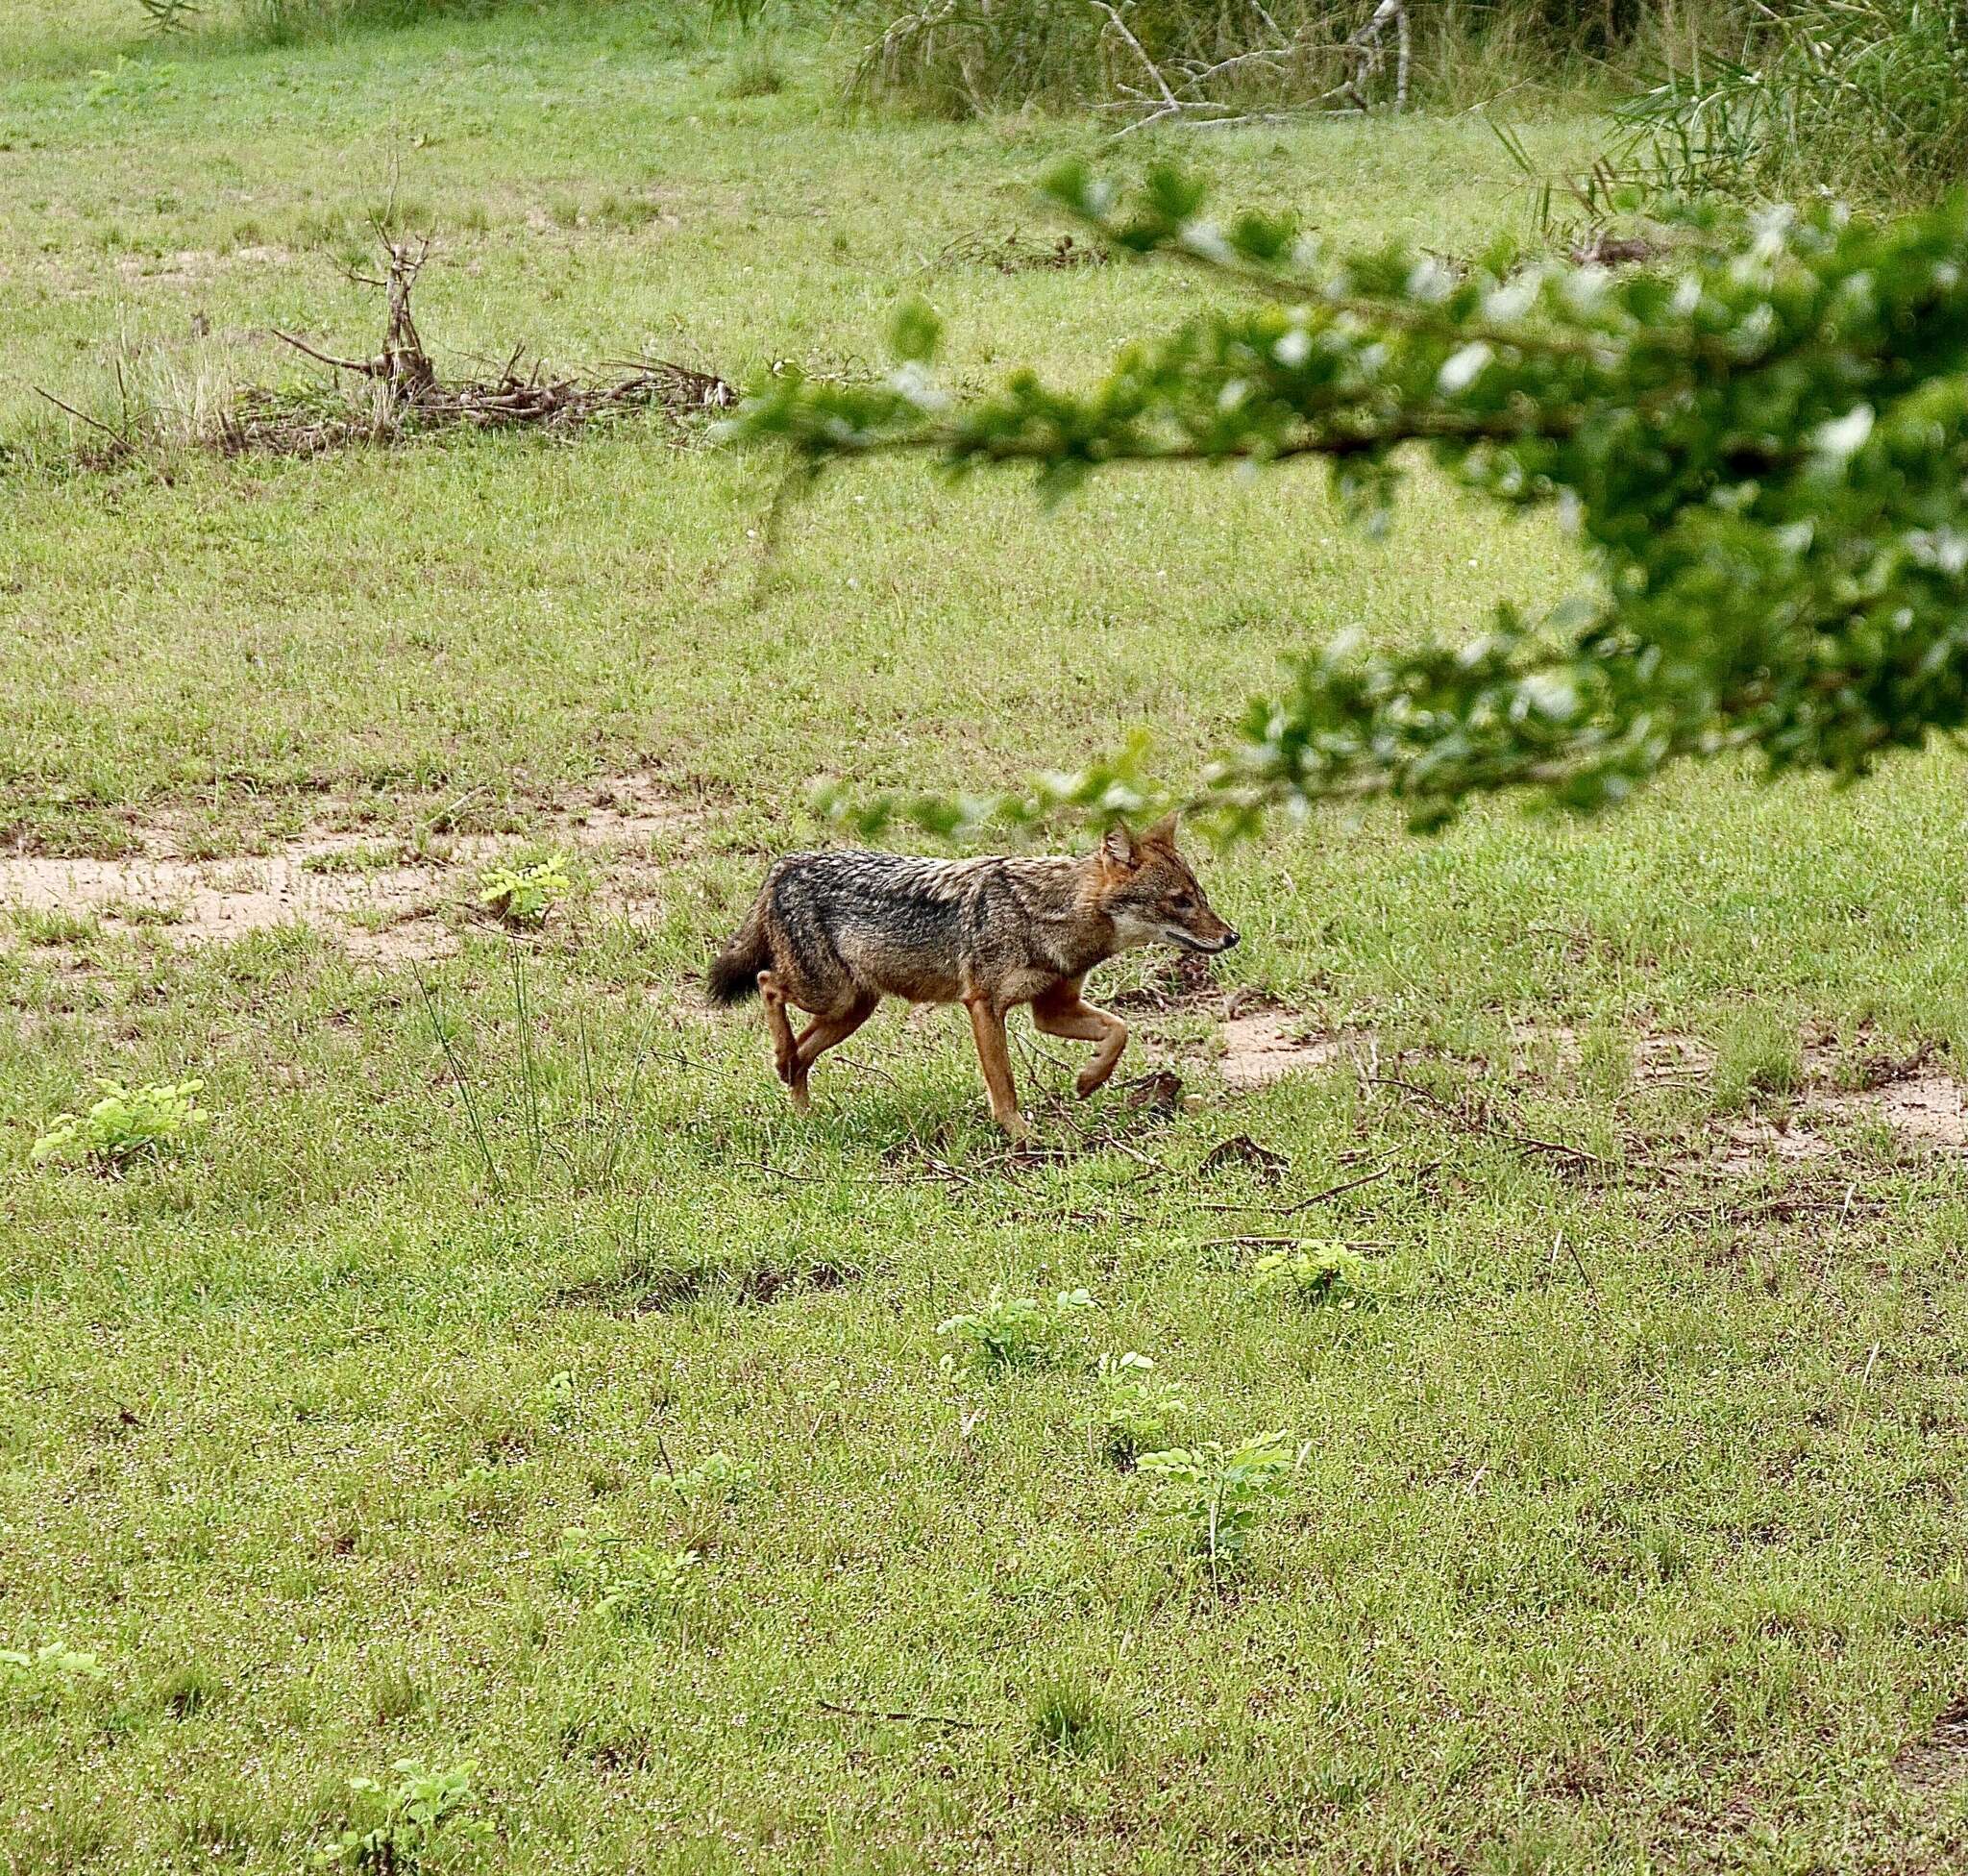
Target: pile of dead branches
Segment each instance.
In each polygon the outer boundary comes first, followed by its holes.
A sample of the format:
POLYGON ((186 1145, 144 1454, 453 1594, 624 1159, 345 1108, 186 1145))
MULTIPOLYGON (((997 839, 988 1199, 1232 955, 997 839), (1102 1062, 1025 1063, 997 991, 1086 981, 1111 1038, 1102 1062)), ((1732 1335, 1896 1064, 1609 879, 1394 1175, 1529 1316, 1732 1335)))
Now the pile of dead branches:
POLYGON ((413 286, 430 255, 430 238, 397 239, 379 234, 385 264, 381 274, 350 276, 386 295, 385 327, 381 350, 369 359, 335 356, 288 332, 275 335, 338 375, 331 386, 297 391, 252 388, 241 392, 220 425, 219 445, 228 451, 308 455, 357 444, 387 443, 448 427, 501 428, 531 425, 557 434, 571 434, 597 421, 635 412, 660 412, 676 422, 735 406, 738 392, 722 378, 667 360, 640 358, 615 365, 621 376, 600 379, 549 375, 537 359, 528 367, 518 347, 491 378, 443 381, 425 348, 410 307, 413 286), (342 374, 361 382, 351 388, 342 374))
MULTIPOLYGON (((1197 128, 1215 128, 1267 122, 1302 111, 1368 111, 1379 100, 1400 112, 1408 107, 1412 62, 1412 28, 1406 0, 1374 0, 1363 23, 1341 39, 1293 40, 1274 29, 1266 42, 1211 62, 1190 61, 1156 62, 1123 16, 1126 0, 1089 0, 1105 20, 1104 32, 1122 45, 1144 75, 1144 85, 1116 84, 1119 96, 1100 107, 1128 118, 1114 134, 1117 138, 1152 125, 1171 122, 1197 128), (1286 109, 1250 109, 1219 94, 1266 78, 1274 81, 1322 66, 1331 82, 1286 109)), ((1261 6, 1257 11, 1268 27, 1271 19, 1261 6)))
POLYGON ((1003 236, 976 234, 958 237, 946 245, 936 257, 936 267, 982 266, 1006 275, 1036 271, 1060 271, 1105 265, 1110 258, 1104 250, 1065 234, 1049 239, 1025 237, 1016 227, 1003 236))

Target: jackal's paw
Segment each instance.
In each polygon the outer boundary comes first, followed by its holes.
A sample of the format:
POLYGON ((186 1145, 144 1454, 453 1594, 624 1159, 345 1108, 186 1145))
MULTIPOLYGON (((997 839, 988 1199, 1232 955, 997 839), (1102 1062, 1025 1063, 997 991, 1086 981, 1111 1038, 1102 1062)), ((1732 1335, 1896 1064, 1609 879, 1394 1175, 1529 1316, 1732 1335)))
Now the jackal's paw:
POLYGON ((1017 1145, 1028 1144, 1036 1138, 1036 1131, 1021 1113, 1014 1112, 1006 1117, 1000 1117, 999 1124, 1011 1142, 1017 1145))

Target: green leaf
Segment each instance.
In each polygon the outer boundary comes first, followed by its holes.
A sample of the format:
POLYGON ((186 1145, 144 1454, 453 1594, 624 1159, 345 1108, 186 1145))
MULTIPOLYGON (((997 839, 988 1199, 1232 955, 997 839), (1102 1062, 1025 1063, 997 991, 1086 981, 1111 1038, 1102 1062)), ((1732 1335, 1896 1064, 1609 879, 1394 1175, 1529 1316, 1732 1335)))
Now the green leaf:
POLYGON ((899 362, 928 364, 934 358, 941 338, 942 321, 927 302, 918 297, 905 302, 898 310, 891 329, 890 345, 892 353, 899 362))

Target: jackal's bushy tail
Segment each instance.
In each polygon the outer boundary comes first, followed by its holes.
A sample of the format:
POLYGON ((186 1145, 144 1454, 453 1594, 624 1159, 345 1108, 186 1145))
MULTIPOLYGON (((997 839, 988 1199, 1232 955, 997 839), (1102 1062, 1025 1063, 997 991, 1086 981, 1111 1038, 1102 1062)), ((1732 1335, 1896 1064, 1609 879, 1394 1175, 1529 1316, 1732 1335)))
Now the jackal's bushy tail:
POLYGON ((764 903, 762 895, 737 933, 713 960, 705 977, 710 1000, 718 1005, 730 1006, 757 994, 757 975, 771 964, 771 951, 764 933, 764 903))

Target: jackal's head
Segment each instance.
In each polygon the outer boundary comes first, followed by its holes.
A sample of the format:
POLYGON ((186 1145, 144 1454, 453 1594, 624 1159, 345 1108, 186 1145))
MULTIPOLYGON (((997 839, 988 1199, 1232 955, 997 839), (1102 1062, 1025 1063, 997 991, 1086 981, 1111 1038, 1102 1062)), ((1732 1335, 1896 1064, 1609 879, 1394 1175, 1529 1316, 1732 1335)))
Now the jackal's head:
POLYGON ((1101 908, 1112 919, 1123 947, 1166 942, 1199 953, 1219 953, 1238 943, 1239 934, 1212 909, 1195 876, 1175 849, 1175 817, 1170 815, 1139 836, 1119 822, 1107 832, 1096 856, 1101 887, 1101 908))

